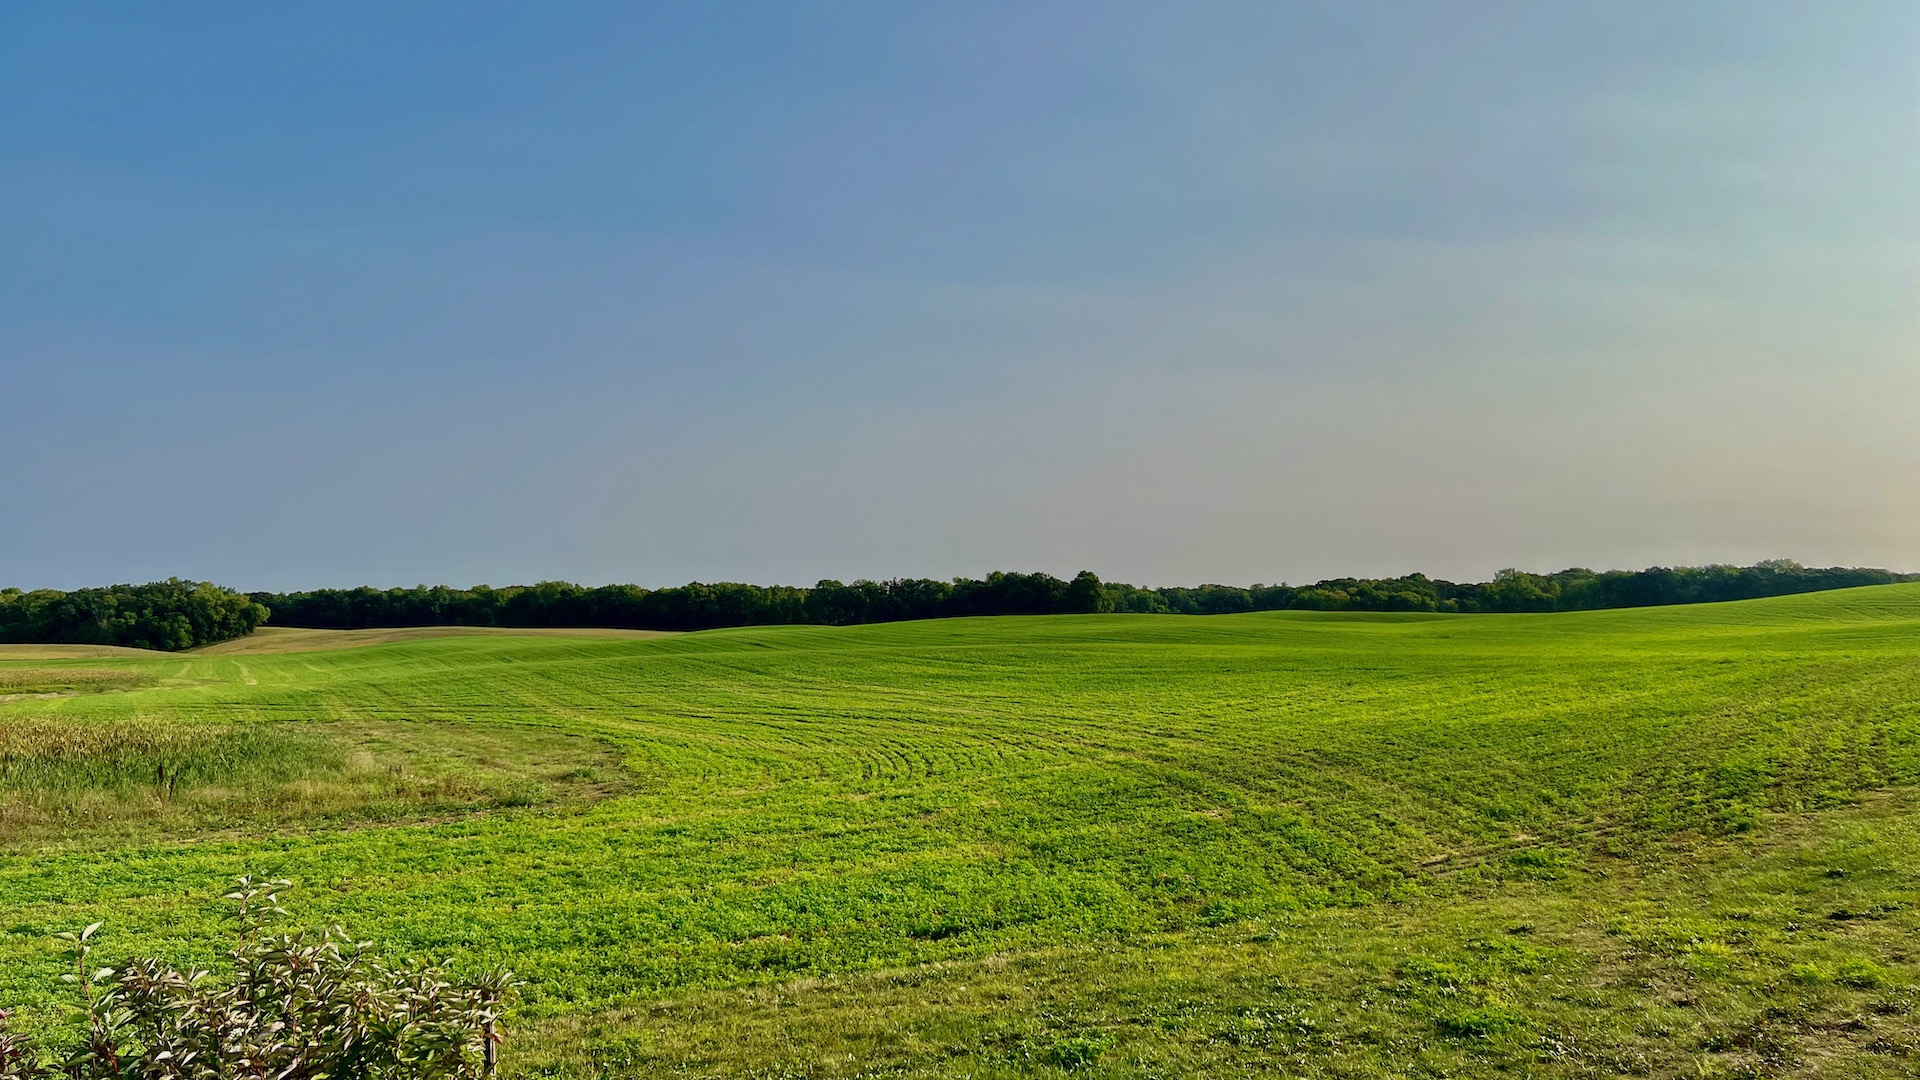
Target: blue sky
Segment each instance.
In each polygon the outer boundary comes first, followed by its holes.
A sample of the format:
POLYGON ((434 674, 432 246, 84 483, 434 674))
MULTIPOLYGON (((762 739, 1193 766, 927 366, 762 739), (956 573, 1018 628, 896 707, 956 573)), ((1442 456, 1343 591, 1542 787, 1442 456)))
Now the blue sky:
POLYGON ((0 19, 0 579, 32 588, 187 575, 249 588, 482 581, 781 581, 1039 569, 1162 584, 1376 574, 1793 558, 1920 568, 1920 8, 1906 2, 1801 4, 1536 4, 7 4, 0 19))

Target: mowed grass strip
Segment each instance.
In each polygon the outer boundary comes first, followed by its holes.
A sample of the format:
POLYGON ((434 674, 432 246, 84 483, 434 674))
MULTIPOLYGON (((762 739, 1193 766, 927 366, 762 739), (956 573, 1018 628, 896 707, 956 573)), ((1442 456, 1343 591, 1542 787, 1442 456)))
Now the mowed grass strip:
POLYGON ((1106 1077, 1705 1076, 1911 1077, 1920 1050, 1912 941, 1920 883, 1899 869, 1920 860, 1920 808, 1909 790, 1816 815, 1767 815, 1764 828, 1625 863, 1602 858, 1560 875, 1516 878, 1406 902, 1305 911, 1215 927, 1004 950, 983 957, 674 994, 638 1006, 546 1020, 532 1027, 517 1063, 524 1075, 583 1077, 896 1076, 1003 1078, 1086 1072, 1106 1077))
MULTIPOLYGON (((1845 814, 1872 793, 1920 782, 1920 586, 1892 586, 1724 605, 1531 616, 1263 615, 1005 618, 846 628, 755 628, 640 640, 520 636, 450 637, 321 652, 85 660, 150 681, 119 692, 17 699, 0 706, 0 725, 167 723, 342 735, 374 726, 390 734, 369 760, 406 755, 412 732, 490 743, 502 769, 569 744, 613 748, 620 783, 583 778, 582 798, 475 801, 466 812, 388 825, 290 802, 205 837, 168 832, 164 807, 134 832, 19 837, 0 863, 0 997, 46 1007, 61 963, 48 932, 105 917, 112 949, 212 958, 220 929, 207 899, 232 873, 259 872, 303 882, 302 917, 339 920, 397 950, 507 960, 531 979, 522 1020, 544 1023, 643 1005, 695 991, 1035 953, 1073 942, 1130 942, 1157 935, 1216 935, 1336 910, 1369 925, 1406 906, 1551 888, 1591 873, 1630 874, 1730 837, 1763 836, 1787 815, 1845 814)), ((1492 1011, 1438 1035, 1476 1047, 1505 1036, 1492 1011)), ((1021 1063, 1020 1068, 1070 1068, 1072 1049, 1021 1063)), ((1897 983, 1903 960, 1874 959, 1897 983)))
POLYGON ((527 637, 598 637, 639 640, 664 636, 672 632, 605 628, 568 629, 443 626, 340 630, 266 626, 246 636, 191 650, 197 656, 253 655, 348 648, 450 637, 492 636, 527 637))

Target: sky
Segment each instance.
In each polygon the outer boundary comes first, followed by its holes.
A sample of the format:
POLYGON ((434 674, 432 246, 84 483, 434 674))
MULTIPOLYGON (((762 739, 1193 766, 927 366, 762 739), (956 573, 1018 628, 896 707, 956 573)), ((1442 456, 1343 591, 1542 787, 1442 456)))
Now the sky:
POLYGON ((1401 574, 1479 580, 1501 569, 1624 568, 1769 559, 1920 570, 1920 4, 1892 2, 1296 3, 558 3, 101 4, 20 1, 0 6, 0 585, 67 588, 180 575, 250 589, 491 582, 783 582, 1037 570, 1159 585, 1401 574))

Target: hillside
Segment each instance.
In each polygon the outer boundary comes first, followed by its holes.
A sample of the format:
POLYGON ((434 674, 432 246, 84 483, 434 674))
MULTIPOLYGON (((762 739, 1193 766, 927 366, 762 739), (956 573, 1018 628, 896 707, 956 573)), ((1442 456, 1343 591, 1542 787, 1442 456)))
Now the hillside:
POLYGON ((510 628, 454 625, 346 630, 263 626, 244 636, 193 649, 197 655, 223 656, 315 651, 343 648, 354 648, 449 637, 492 636, 539 637, 593 637, 641 639, 663 636, 671 631, 661 631, 606 628, 510 628))
POLYGON ((80 916, 109 921, 108 948, 211 952, 218 931, 205 898, 232 875, 252 871, 297 879, 303 917, 335 919, 400 950, 507 960, 531 979, 517 1062, 573 1075, 679 1069, 693 1075, 1037 1075, 1095 1064, 1104 1076, 1212 1075, 1288 1062, 1305 1075, 1491 1074, 1908 1075, 1920 1049, 1911 936, 1920 923, 1920 585, 1902 584, 1712 605, 1500 616, 1289 611, 1217 616, 1097 615, 731 629, 652 638, 494 633, 278 652, 229 645, 176 655, 0 658, 0 999, 48 1006, 62 961, 47 936, 80 916))

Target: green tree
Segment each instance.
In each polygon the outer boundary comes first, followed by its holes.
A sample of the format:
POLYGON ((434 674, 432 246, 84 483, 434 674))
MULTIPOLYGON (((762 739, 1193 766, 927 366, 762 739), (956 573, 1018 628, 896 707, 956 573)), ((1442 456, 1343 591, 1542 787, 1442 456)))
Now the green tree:
POLYGON ((1090 571, 1082 570, 1068 584, 1065 599, 1065 611, 1077 613, 1105 613, 1114 611, 1114 599, 1104 588, 1099 578, 1090 571))

